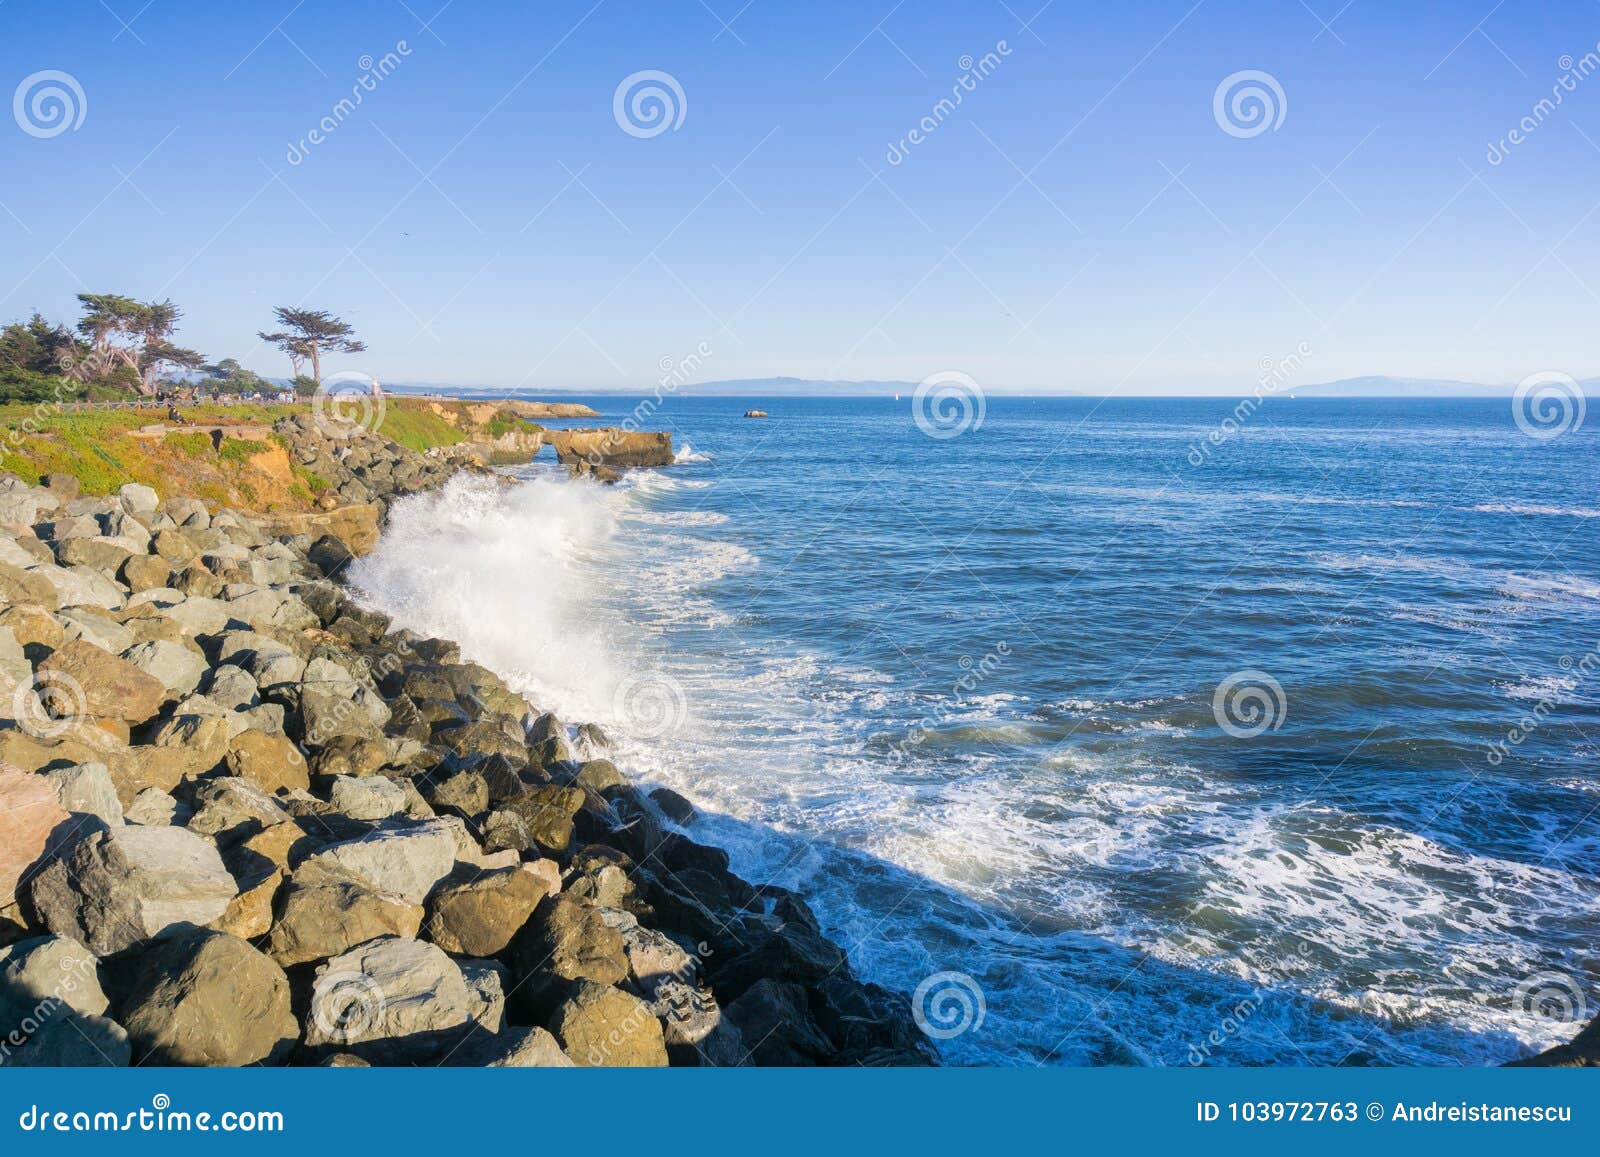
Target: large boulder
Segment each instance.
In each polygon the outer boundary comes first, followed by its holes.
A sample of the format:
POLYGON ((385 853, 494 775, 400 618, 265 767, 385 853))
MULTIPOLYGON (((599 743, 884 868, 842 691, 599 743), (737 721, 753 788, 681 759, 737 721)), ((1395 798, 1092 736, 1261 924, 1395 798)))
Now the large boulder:
POLYGON ((64 686, 73 688, 72 697, 84 714, 134 724, 141 723, 155 716, 169 696, 163 682, 132 664, 81 638, 72 640, 40 662, 37 669, 41 683, 60 681, 64 686))
POLYGON ((63 809, 73 814, 94 816, 110 827, 119 826, 124 822, 124 810, 117 795, 115 784, 105 764, 96 761, 49 770, 41 774, 50 785, 63 809))
POLYGON ((550 1027, 566 1054, 580 1067, 664 1067, 669 1063, 660 1022, 644 1002, 618 988, 581 979, 573 987, 570 995, 557 1006, 550 1020, 550 1027))
POLYGON ((299 1026, 292 1013, 288 980, 279 965, 238 937, 212 931, 198 931, 158 944, 142 958, 133 990, 119 1004, 119 1018, 142 1062, 161 1065, 239 1066, 281 1060, 298 1040, 299 1026))
POLYGON ((128 1064, 131 1055, 126 1033, 105 1015, 110 1005, 100 983, 97 958, 80 943, 66 938, 49 936, 27 939, 0 949, 0 1066, 122 1066, 128 1064))
POLYGON ((0 763, 0 909, 13 904, 25 881, 37 873, 57 830, 71 818, 59 802, 51 781, 40 775, 0 763))
POLYGON ((385 938, 368 942, 329 960, 317 970, 313 984, 305 1038, 308 1047, 334 1046, 365 1056, 386 1058, 435 1052, 462 1038, 482 1002, 456 962, 434 945, 408 938, 385 938))
POLYGON ((600 909, 558 895, 542 904, 511 943, 511 961, 519 982, 516 992, 529 1016, 541 1017, 563 990, 566 982, 586 979, 605 986, 620 983, 628 977, 628 964, 623 937, 607 923, 600 909))
POLYGON ((78 940, 101 956, 117 953, 149 939, 208 924, 224 914, 237 889, 214 844, 182 828, 129 826, 92 833, 37 873, 29 892, 30 903, 50 932, 78 940))
POLYGON ((225 760, 230 774, 249 781, 266 792, 310 789, 310 775, 306 760, 298 747, 286 737, 247 729, 229 740, 225 760))
POLYGON ((429 902, 429 939, 452 954, 482 957, 495 956, 505 950, 542 900, 552 891, 547 878, 519 867, 486 872, 468 871, 441 884, 429 902))
POLYGON ((308 860, 306 866, 362 881, 375 890, 393 893, 414 904, 421 904, 436 884, 451 872, 456 858, 456 838, 452 827, 440 821, 426 821, 379 830, 362 838, 345 841, 326 847, 308 860))
POLYGON ((328 959, 365 942, 387 936, 414 938, 420 929, 424 913, 421 905, 394 894, 375 890, 361 883, 322 876, 315 870, 299 873, 285 890, 280 913, 269 934, 266 949, 284 967, 328 959))

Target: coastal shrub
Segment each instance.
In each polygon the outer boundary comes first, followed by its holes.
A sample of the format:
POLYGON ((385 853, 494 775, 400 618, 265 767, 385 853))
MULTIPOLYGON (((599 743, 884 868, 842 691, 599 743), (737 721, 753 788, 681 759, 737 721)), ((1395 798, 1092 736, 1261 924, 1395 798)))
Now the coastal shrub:
POLYGON ((396 404, 391 400, 385 407, 383 420, 378 429, 378 433, 418 453, 424 453, 436 447, 452 445, 465 440, 467 435, 431 410, 396 404))
POLYGON ((198 458, 208 453, 211 449, 211 439, 208 435, 197 432, 174 432, 164 435, 163 446, 191 458, 198 458))
POLYGON ((225 462, 244 463, 256 455, 267 451, 271 448, 268 443, 252 439, 239 438, 223 440, 218 456, 225 462))

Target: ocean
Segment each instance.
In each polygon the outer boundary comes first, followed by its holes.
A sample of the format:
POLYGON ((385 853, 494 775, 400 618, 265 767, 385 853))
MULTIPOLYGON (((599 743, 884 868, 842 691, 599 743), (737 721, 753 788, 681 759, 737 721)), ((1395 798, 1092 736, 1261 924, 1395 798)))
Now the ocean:
MULTIPOLYGON (((740 875, 802 891, 862 977, 915 993, 946 1063, 1016 1065, 1492 1065, 1571 1038, 1600 996, 1600 422, 1541 439, 1518 427, 1509 401, 1316 400, 1278 395, 1235 424, 1235 399, 987 399, 981 424, 946 438, 925 433, 910 399, 667 397, 642 426, 673 431, 680 461, 607 487, 569 480, 550 462, 514 470, 527 484, 507 490, 473 478, 396 505, 383 545, 352 572, 364 598, 412 629, 448 637, 569 723, 598 721, 615 739, 617 763, 643 783, 673 787, 701 809, 693 838, 727 848, 740 875)), ((615 424, 634 414, 638 398, 582 399, 615 424)))

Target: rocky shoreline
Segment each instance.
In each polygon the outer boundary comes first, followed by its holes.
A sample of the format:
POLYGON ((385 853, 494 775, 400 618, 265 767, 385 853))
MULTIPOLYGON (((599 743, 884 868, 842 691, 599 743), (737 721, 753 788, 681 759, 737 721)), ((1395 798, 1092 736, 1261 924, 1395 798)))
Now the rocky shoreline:
POLYGON ((549 437, 575 474, 663 459, 659 436, 606 440, 604 431, 512 432, 519 445, 420 454, 375 435, 296 415, 273 426, 290 458, 328 482, 318 510, 261 516, 129 483, 107 497, 80 496, 76 478, 0 476, 0 1065, 920 1065, 934 1062, 903 996, 857 980, 800 895, 735 876, 724 852, 693 840, 694 807, 668 790, 643 791, 609 761, 603 731, 544 713, 448 641, 417 636, 354 601, 338 580, 350 559, 375 547, 389 503, 511 454, 531 456, 528 438, 549 437))

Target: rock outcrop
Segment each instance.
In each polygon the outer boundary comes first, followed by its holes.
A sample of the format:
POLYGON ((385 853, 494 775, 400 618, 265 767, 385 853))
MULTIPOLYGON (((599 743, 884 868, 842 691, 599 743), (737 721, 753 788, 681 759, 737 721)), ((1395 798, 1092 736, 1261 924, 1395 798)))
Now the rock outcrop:
POLYGON ((551 430, 545 431, 545 439, 555 450, 559 462, 569 466, 580 461, 596 466, 621 467, 660 467, 672 464, 674 455, 670 433, 626 430, 621 428, 606 428, 551 430))

